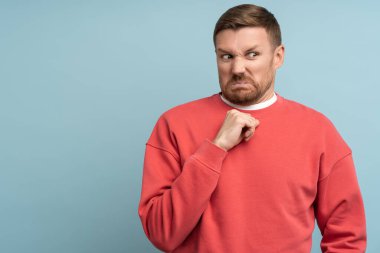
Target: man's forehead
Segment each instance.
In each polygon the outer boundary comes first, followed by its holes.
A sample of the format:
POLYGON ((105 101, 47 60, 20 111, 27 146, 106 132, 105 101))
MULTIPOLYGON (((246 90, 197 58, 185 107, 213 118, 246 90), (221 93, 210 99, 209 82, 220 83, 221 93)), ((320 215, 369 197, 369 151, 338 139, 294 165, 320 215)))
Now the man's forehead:
MULTIPOLYGON (((230 53, 236 50, 237 49, 226 46, 225 47, 221 46, 217 46, 217 47, 216 51, 222 53, 230 53)), ((248 44, 248 46, 241 48, 238 49, 244 52, 256 50, 260 50, 260 45, 252 44, 250 47, 248 44)))
POLYGON ((252 48, 256 48, 266 46, 266 44, 270 45, 269 44, 268 36, 265 28, 259 27, 246 27, 235 30, 231 29, 226 29, 219 32, 216 37, 216 49, 226 50, 230 50, 234 48, 239 48, 239 50, 246 50, 252 48))

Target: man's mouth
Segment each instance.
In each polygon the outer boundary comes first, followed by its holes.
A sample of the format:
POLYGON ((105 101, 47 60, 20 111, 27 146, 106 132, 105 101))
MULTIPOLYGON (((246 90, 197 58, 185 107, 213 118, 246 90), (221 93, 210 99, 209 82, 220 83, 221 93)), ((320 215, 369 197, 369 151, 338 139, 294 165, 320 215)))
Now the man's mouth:
POLYGON ((251 84, 247 82, 236 82, 231 84, 232 88, 247 88, 251 87, 251 84))

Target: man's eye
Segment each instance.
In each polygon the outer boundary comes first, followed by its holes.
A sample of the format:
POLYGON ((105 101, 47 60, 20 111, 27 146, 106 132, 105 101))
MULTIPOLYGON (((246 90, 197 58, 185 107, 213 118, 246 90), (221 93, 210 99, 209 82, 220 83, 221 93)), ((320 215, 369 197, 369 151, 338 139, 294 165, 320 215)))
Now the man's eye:
POLYGON ((225 54, 220 57, 224 60, 232 59, 231 58, 233 57, 229 54, 225 54))
POLYGON ((258 54, 255 52, 249 52, 248 55, 249 58, 253 58, 257 56, 258 54))

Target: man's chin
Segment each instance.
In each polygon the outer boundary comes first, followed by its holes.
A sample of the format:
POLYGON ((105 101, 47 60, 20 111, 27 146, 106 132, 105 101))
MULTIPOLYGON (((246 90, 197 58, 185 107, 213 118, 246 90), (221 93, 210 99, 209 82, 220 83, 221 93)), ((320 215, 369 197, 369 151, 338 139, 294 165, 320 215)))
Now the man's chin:
POLYGON ((241 95, 233 94, 235 95, 225 94, 227 95, 223 95, 227 100, 234 104, 244 106, 255 104, 258 99, 253 94, 245 95, 239 94, 241 95))

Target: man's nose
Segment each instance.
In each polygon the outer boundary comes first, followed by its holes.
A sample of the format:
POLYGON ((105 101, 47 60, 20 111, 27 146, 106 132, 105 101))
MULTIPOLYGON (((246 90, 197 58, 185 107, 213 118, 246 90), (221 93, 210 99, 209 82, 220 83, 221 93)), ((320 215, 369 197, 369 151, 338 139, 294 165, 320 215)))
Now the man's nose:
POLYGON ((233 61, 232 68, 232 72, 235 74, 241 74, 245 72, 245 64, 244 59, 242 59, 239 57, 235 57, 233 61))

